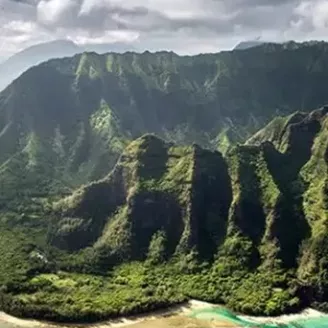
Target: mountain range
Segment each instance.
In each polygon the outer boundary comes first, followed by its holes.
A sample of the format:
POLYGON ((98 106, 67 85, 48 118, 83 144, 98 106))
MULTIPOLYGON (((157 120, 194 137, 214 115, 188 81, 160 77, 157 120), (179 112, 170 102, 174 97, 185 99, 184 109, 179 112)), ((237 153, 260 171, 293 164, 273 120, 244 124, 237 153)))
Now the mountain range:
POLYGON ((62 59, 48 61, 26 71, 0 94, 0 146, 2 150, 0 157, 0 182, 3 187, 0 197, 0 203, 7 204, 17 197, 21 200, 25 197, 71 192, 77 186, 102 177, 113 167, 126 144, 146 133, 154 133, 166 140, 185 145, 195 142, 204 148, 217 149, 224 153, 236 142, 243 142, 265 124, 278 115, 286 115, 295 111, 318 107, 328 102, 324 81, 328 78, 327 43, 287 44, 268 44, 246 50, 194 56, 179 56, 171 52, 110 54, 85 53, 62 59))
POLYGON ((69 57, 79 53, 82 53, 86 51, 94 51, 99 53, 103 53, 111 51, 116 52, 124 52, 129 50, 133 50, 133 47, 118 42, 110 44, 88 44, 81 46, 76 44, 72 41, 66 40, 54 40, 56 41, 47 42, 34 45, 23 50, 15 54, 6 60, 0 63, 0 91, 9 85, 13 80, 17 78, 25 71, 30 68, 50 59, 57 58, 69 57))
POLYGON ((125 314, 133 314, 164 307, 193 298, 224 304, 242 313, 272 315, 296 311, 308 306, 327 311, 328 296, 327 223, 328 103, 324 83, 328 76, 327 44, 322 42, 292 43, 284 44, 265 44, 246 50, 194 56, 179 56, 171 52, 108 54, 87 53, 49 61, 26 71, 0 94, 0 227, 1 231, 0 248, 0 308, 15 315, 62 321, 93 321, 125 314))
MULTIPOLYGON (((110 44, 90 44, 78 45, 72 41, 68 40, 56 40, 54 41, 46 42, 34 45, 23 50, 15 54, 6 60, 0 61, 0 91, 1 91, 28 69, 41 63, 51 59, 58 58, 69 57, 79 53, 88 52, 95 52, 101 54, 111 52, 124 53, 124 52, 136 50, 134 46, 119 42, 115 42, 110 44)), ((247 49, 264 43, 263 42, 255 41, 244 41, 246 42, 241 42, 234 48, 237 50, 247 49)))

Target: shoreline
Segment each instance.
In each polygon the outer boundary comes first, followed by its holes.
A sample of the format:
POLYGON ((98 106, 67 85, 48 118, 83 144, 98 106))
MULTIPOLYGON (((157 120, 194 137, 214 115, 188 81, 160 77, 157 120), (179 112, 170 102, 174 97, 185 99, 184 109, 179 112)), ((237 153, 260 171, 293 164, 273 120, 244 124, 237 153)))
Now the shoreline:
MULTIPOLYGON (((60 323, 50 322, 33 319, 24 319, 15 317, 3 312, 0 312, 0 328, 2 323, 12 325, 16 327, 24 327, 28 328, 41 327, 54 328, 65 327, 69 328, 73 327, 96 328, 113 328, 126 327, 135 324, 153 320, 176 316, 187 316, 196 310, 206 309, 220 307, 220 305, 194 300, 192 300, 181 305, 174 306, 164 310, 160 310, 145 314, 136 315, 128 317, 121 317, 116 319, 112 319, 96 323, 79 323, 75 324, 71 323, 60 323)), ((247 316, 249 315, 235 315, 242 320, 252 321, 255 323, 266 323, 287 324, 291 322, 313 319, 324 317, 328 319, 328 315, 322 312, 309 308, 299 313, 282 315, 275 317, 247 316)))
POLYGON ((328 319, 328 314, 315 310, 311 308, 307 308, 301 312, 292 314, 286 314, 275 317, 250 316, 246 315, 237 315, 237 317, 246 320, 252 321, 256 323, 270 323, 287 324, 293 322, 301 321, 306 320, 322 318, 324 317, 328 319))
POLYGON ((182 304, 170 307, 166 309, 153 311, 149 313, 128 316, 91 323, 60 323, 45 321, 34 319, 29 319, 19 318, 0 311, 0 323, 7 323, 19 327, 26 327, 30 328, 39 327, 63 328, 65 327, 69 328, 73 327, 98 328, 115 328, 124 327, 142 322, 165 318, 168 317, 180 315, 187 315, 193 311, 198 309, 207 308, 215 305, 210 305, 210 303, 192 300, 182 304))

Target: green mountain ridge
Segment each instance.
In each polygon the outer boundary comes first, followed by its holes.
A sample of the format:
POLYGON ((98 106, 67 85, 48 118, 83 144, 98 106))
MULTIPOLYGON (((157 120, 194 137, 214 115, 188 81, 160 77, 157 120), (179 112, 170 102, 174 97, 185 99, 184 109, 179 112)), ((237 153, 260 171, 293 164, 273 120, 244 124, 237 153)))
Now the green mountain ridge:
POLYGON ((225 304, 231 309, 245 313, 271 315, 295 311, 310 305, 327 311, 328 288, 327 265, 327 164, 328 102, 325 84, 328 74, 327 43, 285 44, 265 44, 248 50, 182 57, 170 52, 151 53, 99 54, 89 53, 44 63, 27 71, 0 94, 0 259, 0 309, 16 315, 59 321, 93 321, 165 307, 193 298, 225 304))
POLYGON ((277 118, 243 145, 234 146, 223 158, 220 152, 203 149, 196 145, 178 146, 148 134, 133 141, 125 150, 111 173, 102 179, 77 189, 70 196, 30 209, 23 218, 2 217, 2 233, 5 239, 0 247, 4 264, 0 269, 0 308, 16 315, 64 321, 91 321, 124 314, 134 314, 178 303, 190 298, 225 304, 232 309, 245 313, 272 315, 298 310, 310 305, 322 310, 327 310, 327 180, 327 156, 328 108, 324 107, 306 114, 297 113, 287 117, 277 118), (15 251, 7 256, 6 246, 15 251))
MULTIPOLYGON (((96 244, 97 249, 105 248, 108 253, 113 252, 114 258, 128 258, 133 250, 138 252, 130 258, 135 261, 144 259, 154 233, 164 233, 170 241, 171 254, 195 247, 201 247, 197 250, 204 255, 214 253, 205 248, 217 247, 217 234, 211 236, 213 225, 225 225, 223 221, 227 218, 231 195, 227 168, 221 155, 204 150, 195 145, 190 147, 170 147, 160 140, 153 136, 146 136, 135 141, 126 149, 111 175, 105 180, 84 187, 68 198, 56 204, 65 225, 70 224, 67 218, 72 218, 74 227, 74 220, 78 220, 83 226, 85 220, 95 225, 101 223, 106 230, 96 244), (211 192, 211 188, 223 186, 228 194, 215 197, 211 192), (120 239, 119 233, 123 228, 130 231, 124 231, 123 240, 120 239), (140 237, 140 241, 134 241, 133 236, 140 237), (202 198, 193 204, 199 194, 202 198), (211 181, 206 180, 211 173, 211 181), (169 217, 171 222, 164 223, 169 217), (115 245, 110 246, 115 238, 115 245), (126 222, 122 222, 122 218, 126 218, 126 222), (197 232, 199 228, 203 233, 197 232)), ((76 230, 70 230, 62 235, 62 223, 57 221, 59 225, 55 231, 59 231, 58 242, 54 241, 58 246, 74 244, 76 230)), ((84 238, 80 241, 86 242, 85 247, 90 243, 84 238)), ((87 228, 86 231, 95 230, 87 228)))
POLYGON ((103 177, 112 169, 121 153, 128 143, 146 133, 153 133, 168 141, 186 145, 197 142, 200 146, 225 153, 234 143, 243 142, 277 115, 288 115, 297 110, 308 110, 328 103, 325 85, 328 73, 327 44, 323 42, 298 44, 291 42, 284 44, 266 44, 251 49, 194 56, 179 56, 171 52, 145 53, 106 54, 86 53, 69 58, 48 61, 26 71, 0 94, 0 182, 3 187, 0 197, 1 206, 16 206, 14 200, 25 198, 55 196, 62 193, 69 193, 80 185, 103 177))

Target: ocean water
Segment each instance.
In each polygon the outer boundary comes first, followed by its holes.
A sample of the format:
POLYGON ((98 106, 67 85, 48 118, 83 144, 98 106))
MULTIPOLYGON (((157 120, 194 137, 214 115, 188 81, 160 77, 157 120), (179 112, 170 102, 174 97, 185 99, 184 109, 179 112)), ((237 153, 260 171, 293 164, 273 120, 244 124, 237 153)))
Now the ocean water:
POLYGON ((244 320, 237 316, 233 313, 224 308, 212 307, 193 311, 190 315, 191 317, 200 319, 205 320, 221 320, 223 319, 235 323, 238 327, 249 328, 328 328, 328 315, 316 318, 313 318, 305 320, 294 321, 287 324, 271 323, 262 323, 255 322, 248 320, 244 320))
POLYGON ((328 328, 328 315, 327 317, 317 318, 304 321, 299 321, 294 323, 294 327, 291 328, 328 328))

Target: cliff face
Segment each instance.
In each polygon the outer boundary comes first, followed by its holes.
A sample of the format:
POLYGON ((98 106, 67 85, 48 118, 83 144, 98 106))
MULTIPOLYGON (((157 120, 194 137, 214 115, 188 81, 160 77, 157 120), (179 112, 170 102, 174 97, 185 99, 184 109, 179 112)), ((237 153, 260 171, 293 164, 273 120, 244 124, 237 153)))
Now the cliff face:
POLYGON ((62 218, 55 227, 56 232, 53 242, 60 247, 66 248, 69 244, 74 249, 94 245, 95 249, 113 255, 133 259, 145 259, 159 235, 165 240, 165 259, 175 254, 186 253, 193 249, 205 257, 212 257, 225 236, 229 209, 232 197, 231 184, 226 163, 220 154, 201 149, 197 146, 183 147, 173 146, 151 135, 147 135, 131 143, 125 151, 111 174, 105 179, 82 188, 57 204, 57 210, 62 218), (99 234, 88 234, 90 238, 75 238, 78 231, 86 226, 95 227, 99 234), (85 244, 75 243, 81 240, 85 244), (63 229, 68 224, 70 228, 63 229))
POLYGON ((275 122, 271 123, 242 146, 235 147, 224 159, 220 153, 202 149, 196 145, 185 147, 175 146, 148 134, 131 143, 126 149, 112 172, 104 179, 86 186, 56 204, 56 213, 61 219, 56 221, 54 239, 55 245, 64 248, 80 249, 91 246, 98 250, 105 249, 107 253, 133 259, 145 259, 154 238, 159 235, 164 236, 169 248, 166 253, 166 258, 193 250, 197 251, 201 258, 213 259, 228 238, 246 238, 253 246, 251 259, 254 266, 272 265, 276 260, 286 268, 296 267, 301 243, 311 235, 313 206, 306 206, 316 201, 316 215, 322 214, 323 199, 319 197, 317 188, 322 188, 320 194, 324 195, 326 186, 323 178, 317 176, 318 165, 324 166, 326 153, 323 143, 327 109, 323 108, 308 114, 296 114, 283 120, 278 129, 272 129, 275 122), (75 234, 82 229, 88 231, 89 227, 93 227, 87 238, 75 238, 75 234), (319 186, 315 179, 323 180, 319 186))
POLYGON ((257 273, 281 270, 295 272, 290 281, 299 279, 299 283, 314 289, 314 299, 323 302, 326 298, 325 261, 326 233, 327 144, 326 140, 328 108, 323 108, 307 114, 298 113, 286 118, 278 118, 249 140, 246 145, 236 147, 223 159, 220 153, 204 150, 197 146, 179 147, 168 144, 153 136, 148 135, 134 141, 125 151, 112 173, 103 180, 85 187, 57 204, 61 218, 56 225, 53 242, 58 246, 65 249, 67 244, 78 250, 89 245, 104 266, 135 260, 167 261, 194 253, 199 260, 215 263, 225 263, 223 272, 217 274, 218 278, 230 271, 233 277, 239 269, 257 273), (75 232, 86 224, 97 227, 90 240, 86 238, 76 238, 75 232), (62 230, 70 219, 74 228, 62 230), (84 244, 78 244, 78 240, 83 240, 84 244))
MULTIPOLYGON (((271 127, 265 128, 248 141, 249 144, 271 140, 281 152, 279 155, 280 159, 273 168, 277 171, 278 176, 286 191, 292 198, 293 202, 286 205, 295 213, 296 204, 307 232, 306 236, 299 251, 297 277, 305 284, 310 284, 316 286, 315 293, 321 302, 327 298, 327 281, 326 277, 327 267, 326 251, 327 247, 327 196, 327 153, 328 149, 327 138, 327 118, 328 108, 324 107, 309 114, 297 114, 285 120, 284 128, 280 130, 276 137, 272 139, 271 127)), ((299 230, 293 227, 290 236, 295 236, 299 230)), ((285 230, 286 224, 284 225, 281 230, 285 230)))
MULTIPOLYGON (((285 118, 277 118, 243 145, 236 146, 224 157, 218 152, 203 149, 196 145, 180 146, 168 143, 153 135, 145 135, 132 142, 124 151, 111 173, 101 180, 83 186, 70 195, 54 203, 42 220, 26 212, 18 236, 26 236, 27 240, 13 245, 17 251, 15 256, 25 264, 19 271, 4 255, 5 271, 12 270, 20 283, 6 282, 4 308, 15 313, 32 313, 57 319, 96 317, 128 313, 173 303, 192 297, 214 302, 222 302, 239 311, 256 314, 274 314, 299 309, 310 304, 324 310, 328 299, 327 214, 328 109, 324 107, 308 114, 297 113, 285 118), (45 254, 46 262, 35 261, 35 254, 45 254), (52 306, 61 303, 60 308, 55 313, 52 306), (97 305, 111 303, 100 311, 97 305), (27 243, 32 232, 36 239, 27 243), (71 299, 62 298, 69 291, 71 299), (127 294, 121 295, 122 287, 127 294)), ((7 226, 5 236, 9 242, 16 230, 7 227, 15 220, 0 221, 7 226)), ((0 272, 0 281, 4 281, 3 268, 0 272)), ((0 243, 0 252, 7 246, 0 243)))
MULTIPOLYGON (((324 104, 328 101, 325 84, 328 74, 328 63, 326 54, 328 47, 326 43, 282 44, 265 44, 246 50, 182 57, 170 52, 148 53, 103 54, 86 53, 72 57, 49 61, 28 70, 0 93, 0 184, 4 186, 0 194, 0 206, 16 208, 23 198, 45 197, 61 194, 68 194, 83 184, 103 178, 114 166, 118 158, 129 142, 147 133, 153 133, 168 141, 183 145, 190 145, 195 141, 202 147, 214 150, 218 149, 225 154, 232 145, 244 141, 265 124, 277 115, 288 115, 297 110, 311 109, 324 104)), ((278 127, 280 123, 276 121, 273 125, 278 127)))

